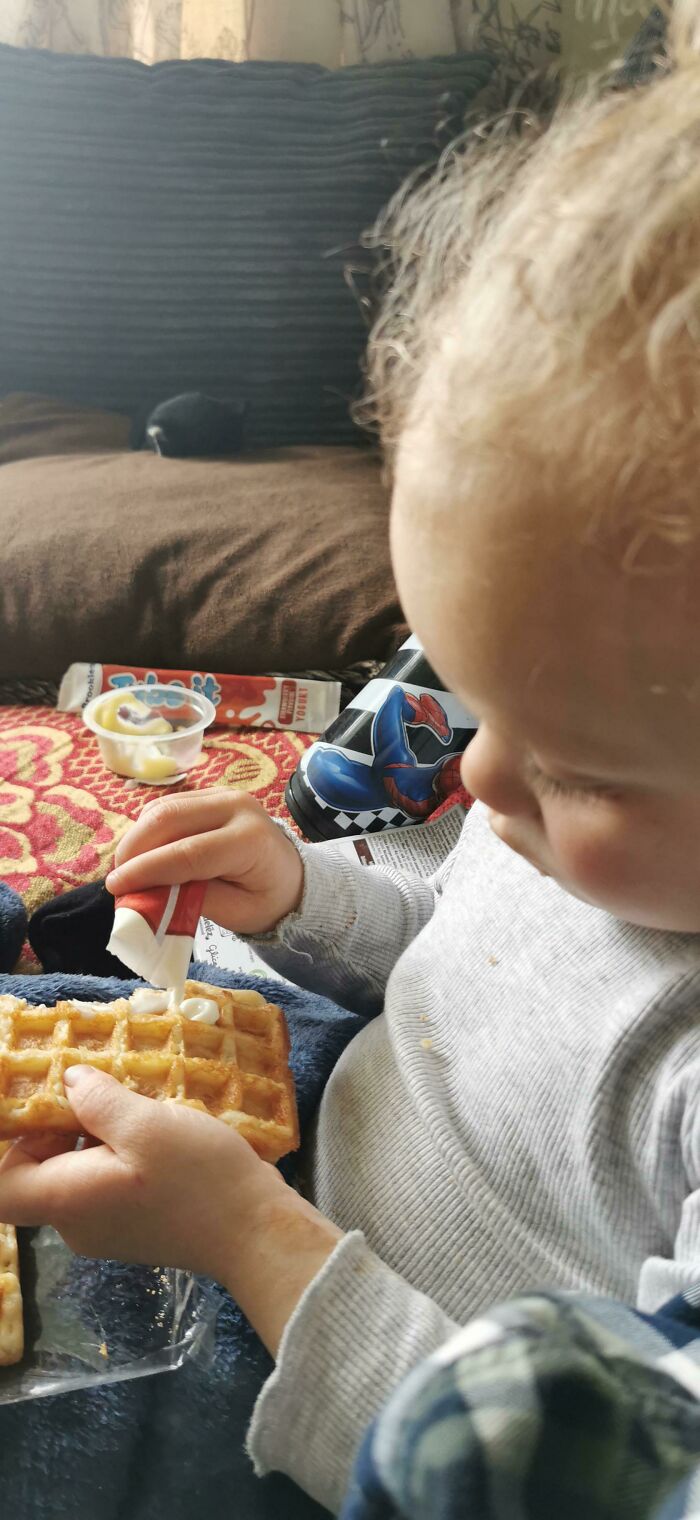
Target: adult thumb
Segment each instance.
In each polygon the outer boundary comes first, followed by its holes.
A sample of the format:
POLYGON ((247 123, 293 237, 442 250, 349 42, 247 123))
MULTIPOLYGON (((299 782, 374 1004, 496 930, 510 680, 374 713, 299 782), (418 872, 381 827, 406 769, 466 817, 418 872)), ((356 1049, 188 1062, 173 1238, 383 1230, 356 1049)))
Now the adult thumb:
POLYGON ((126 1146, 150 1115, 152 1101, 130 1090, 110 1075, 91 1066, 82 1064, 68 1067, 63 1077, 67 1098, 83 1132, 103 1141, 117 1152, 126 1146))

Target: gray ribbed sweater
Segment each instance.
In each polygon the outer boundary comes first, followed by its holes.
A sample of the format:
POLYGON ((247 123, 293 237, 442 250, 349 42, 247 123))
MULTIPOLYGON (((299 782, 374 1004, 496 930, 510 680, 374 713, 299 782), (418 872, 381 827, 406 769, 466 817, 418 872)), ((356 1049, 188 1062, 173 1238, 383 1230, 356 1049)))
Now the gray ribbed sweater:
POLYGON ((700 937, 638 929, 572 898, 491 835, 483 807, 473 807, 456 851, 431 883, 353 864, 337 853, 302 846, 306 883, 302 908, 256 947, 292 979, 345 1005, 384 1009, 346 1049, 327 1087, 307 1168, 310 1197, 348 1234, 307 1290, 285 1330, 277 1365, 258 1400, 247 1442, 257 1470, 282 1469, 331 1510, 338 1509, 362 1430, 405 1372, 483 1306, 535 1285, 582 1288, 654 1307, 700 1274, 700 1080, 700 937))

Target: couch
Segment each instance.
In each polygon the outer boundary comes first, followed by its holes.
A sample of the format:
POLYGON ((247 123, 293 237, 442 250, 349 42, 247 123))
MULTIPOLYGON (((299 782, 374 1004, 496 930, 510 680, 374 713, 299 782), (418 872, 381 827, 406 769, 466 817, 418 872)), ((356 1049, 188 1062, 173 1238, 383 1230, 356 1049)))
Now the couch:
POLYGON ((0 46, 0 543, 0 680, 4 692, 58 679, 69 662, 82 659, 240 672, 342 667, 388 656, 405 632, 391 574, 387 543, 387 494, 377 454, 350 417, 359 388, 366 329, 361 300, 371 270, 360 237, 405 177, 431 163, 485 96, 494 62, 484 54, 330 71, 319 67, 198 61, 146 66, 127 60, 64 56, 0 46), (130 424, 149 407, 184 390, 200 390, 248 407, 243 457, 226 460, 166 459, 129 449, 130 424))

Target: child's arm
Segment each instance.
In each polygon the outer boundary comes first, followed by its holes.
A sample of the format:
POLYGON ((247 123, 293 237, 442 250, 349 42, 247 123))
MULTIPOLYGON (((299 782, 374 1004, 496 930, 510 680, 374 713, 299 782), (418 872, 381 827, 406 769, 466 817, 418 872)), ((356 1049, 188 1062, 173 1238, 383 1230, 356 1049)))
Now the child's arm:
POLYGON ((299 845, 269 818, 259 803, 246 795, 219 790, 173 797, 149 804, 116 849, 115 869, 106 880, 109 890, 117 894, 198 879, 210 882, 203 907, 206 915, 238 934, 252 937, 258 950, 270 964, 304 988, 327 995, 344 1006, 366 1012, 382 1007, 386 981, 397 959, 430 918, 436 901, 432 884, 383 870, 355 865, 338 853, 299 845))
POLYGON ((78 1254, 145 1263, 174 1265, 213 1277, 226 1286, 279 1363, 259 1400, 248 1441, 257 1470, 283 1469, 332 1511, 339 1507, 362 1431, 406 1372, 456 1330, 455 1324, 426 1296, 412 1289, 370 1251, 359 1231, 346 1235, 285 1183, 275 1168, 261 1161, 235 1131, 200 1111, 140 1097, 103 1073, 81 1066, 74 1083, 66 1081, 70 1100, 84 1129, 105 1143, 71 1152, 72 1137, 18 1141, 0 1164, 0 1218, 21 1225, 52 1224, 78 1254))
POLYGON ((229 1288, 274 1356, 285 1324, 305 1287, 335 1248, 343 1233, 286 1183, 276 1168, 262 1161, 234 1129, 200 1111, 167 1101, 157 1102, 134 1093, 106 1074, 88 1066, 77 1066, 65 1073, 66 1091, 84 1133, 104 1142, 75 1151, 75 1135, 28 1135, 11 1146, 0 1163, 0 1219, 20 1225, 52 1224, 76 1254, 146 1264, 163 1263, 213 1277, 229 1288))
POLYGON ((387 980, 399 957, 432 916, 437 896, 432 882, 405 876, 389 867, 363 866, 337 851, 299 843, 295 845, 304 867, 304 891, 298 909, 281 921, 270 935, 251 937, 255 950, 271 966, 300 986, 325 996, 344 1007, 364 1013, 382 1011, 387 980))

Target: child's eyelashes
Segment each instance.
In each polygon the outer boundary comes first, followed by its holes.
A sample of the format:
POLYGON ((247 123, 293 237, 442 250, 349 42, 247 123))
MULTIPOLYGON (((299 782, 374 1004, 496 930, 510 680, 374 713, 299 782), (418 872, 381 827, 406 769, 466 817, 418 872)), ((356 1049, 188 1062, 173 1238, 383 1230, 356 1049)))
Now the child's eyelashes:
POLYGON ((594 800, 601 795, 601 788, 586 787, 562 782, 554 778, 541 774, 534 783, 540 798, 565 798, 569 800, 576 800, 589 801, 594 800))
POLYGON ((602 783, 570 782, 561 780, 546 774, 537 767, 533 761, 527 765, 527 778, 539 799, 554 798, 589 802, 606 798, 610 799, 617 794, 613 787, 602 783))

